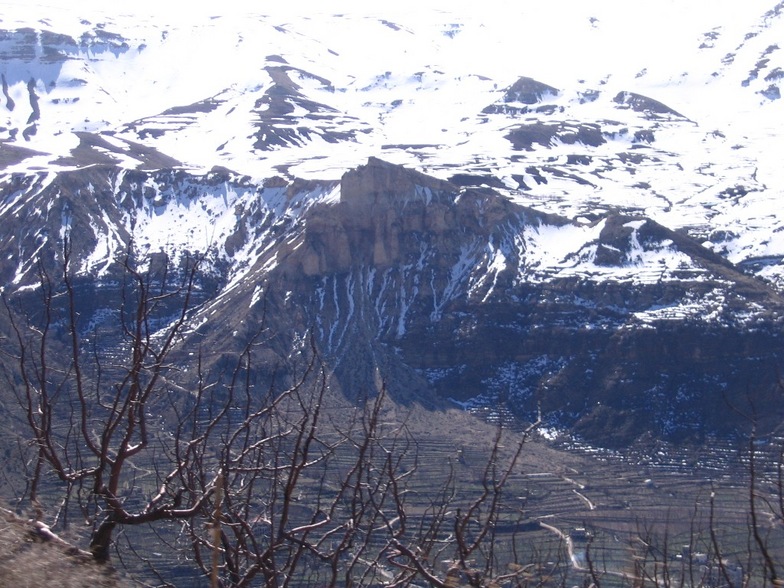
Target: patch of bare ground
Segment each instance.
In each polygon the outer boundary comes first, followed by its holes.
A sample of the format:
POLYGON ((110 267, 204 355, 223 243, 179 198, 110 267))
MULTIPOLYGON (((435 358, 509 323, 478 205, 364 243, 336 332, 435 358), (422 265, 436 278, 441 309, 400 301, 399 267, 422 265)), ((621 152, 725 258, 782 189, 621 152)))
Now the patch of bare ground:
POLYGON ((30 157, 41 154, 41 153, 33 150, 4 142, 0 142, 0 169, 4 169, 8 167, 19 163, 30 157))
POLYGON ((21 518, 4 509, 0 513, 0 586, 12 586, 16 588, 29 588, 45 586, 57 586, 63 588, 81 588, 96 587, 117 588, 127 585, 111 566, 96 563, 90 554, 73 547, 51 532, 45 525, 21 518))
MULTIPOLYGON (((497 525, 497 554, 506 549, 516 552, 517 562, 556 560, 573 582, 586 572, 589 560, 603 579, 602 586, 628 585, 640 571, 641 562, 674 575, 707 573, 704 568, 720 558, 731 570, 748 571, 752 577, 761 572, 761 565, 749 551, 749 474, 742 447, 728 443, 698 450, 673 447, 668 458, 657 462, 647 457, 580 447, 559 446, 539 438, 527 442, 520 461, 504 491, 505 505, 497 525)), ((423 493, 452 467, 459 482, 457 486, 468 500, 479 488, 496 426, 459 409, 436 412, 413 409, 407 418, 412 436, 418 440, 420 470, 428 474, 417 490, 423 493)), ((761 464, 755 496, 767 546, 778 561, 784 560, 784 529, 775 510, 764 506, 776 503, 782 491, 772 462, 761 464)), ((517 434, 513 428, 507 429, 503 444, 511 449, 517 434)))
POLYGON ((106 164, 113 164, 125 159, 137 160, 139 169, 149 170, 180 167, 181 163, 173 158, 162 153, 153 148, 132 141, 121 140, 127 147, 119 147, 117 143, 112 143, 99 134, 84 132, 75 132, 81 142, 77 147, 71 150, 71 156, 61 158, 55 163, 66 166, 82 166, 106 164))
MULTIPOLYGON (((652 450, 636 457, 574 445, 558 445, 537 437, 525 443, 521 459, 511 472, 502 493, 502 505, 493 526, 493 557, 506 566, 520 566, 558 578, 550 586, 582 585, 591 567, 604 588, 630 586, 640 574, 666 569, 674 576, 704 573, 705 562, 714 561, 717 544, 732 574, 749 560, 748 477, 739 449, 715 445, 708 453, 672 454, 652 464, 650 455, 664 450, 652 450)), ((497 425, 457 408, 434 410, 388 403, 380 416, 384 424, 378 431, 382 445, 395 451, 392 442, 401 425, 406 429, 405 442, 398 435, 397 450, 405 447, 407 467, 416 461, 416 470, 407 485, 405 502, 409 521, 425 521, 439 508, 439 499, 449 499, 444 529, 451 532, 453 520, 488 487, 488 472, 501 473, 515 450, 525 427, 512 425, 502 431, 496 469, 487 469, 494 442, 499 439, 497 425)), ((117 574, 90 561, 89 555, 48 540, 30 523, 9 515, 0 518, 0 586, 37 586, 55 582, 63 586, 122 586, 117 574)), ((182 568, 175 552, 143 529, 127 529, 125 538, 163 577, 176 579, 183 586, 193 582, 195 571, 182 568)), ((772 554, 784 561, 784 526, 761 505, 775 504, 779 490, 774 470, 764 470, 757 486, 760 514, 772 554)), ((337 394, 324 410, 323 426, 330 422, 342 429, 354 408, 337 394)), ((302 498, 324 494, 325 477, 302 478, 302 498)), ((349 468, 353 460, 346 446, 335 457, 335 466, 349 468)), ((436 574, 446 574, 450 562, 448 549, 436 574)), ((308 504, 296 502, 295 507, 307 515, 308 504)), ((142 578, 145 572, 129 569, 128 574, 142 578)), ((147 483, 141 469, 136 483, 147 483)), ((758 561, 751 574, 760 574, 758 561)))

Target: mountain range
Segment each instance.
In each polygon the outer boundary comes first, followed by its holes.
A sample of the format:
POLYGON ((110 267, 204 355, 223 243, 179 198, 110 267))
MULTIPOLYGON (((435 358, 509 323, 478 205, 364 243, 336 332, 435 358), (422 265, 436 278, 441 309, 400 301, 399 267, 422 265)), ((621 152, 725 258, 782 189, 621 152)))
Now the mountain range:
POLYGON ((752 402, 771 426, 781 421, 775 400, 782 363, 784 226, 778 201, 784 186, 777 155, 781 146, 784 2, 693 3, 684 11, 673 1, 626 8, 622 2, 561 3, 539 9, 496 2, 474 6, 261 11, 139 11, 10 3, 0 30, 0 238, 2 293, 35 304, 42 266, 56 276, 56 257, 67 234, 78 285, 80 326, 86 341, 117 323, 120 261, 131 246, 149 272, 178 276, 190 259, 199 259, 194 302, 181 348, 183 363, 200 347, 218 364, 252 340, 261 321, 276 335, 266 343, 265 366, 283 362, 308 332, 347 397, 386 386, 397 401, 437 408, 453 404, 527 418, 541 411, 548 424, 606 445, 624 445, 646 434, 681 439, 736 431, 752 402))

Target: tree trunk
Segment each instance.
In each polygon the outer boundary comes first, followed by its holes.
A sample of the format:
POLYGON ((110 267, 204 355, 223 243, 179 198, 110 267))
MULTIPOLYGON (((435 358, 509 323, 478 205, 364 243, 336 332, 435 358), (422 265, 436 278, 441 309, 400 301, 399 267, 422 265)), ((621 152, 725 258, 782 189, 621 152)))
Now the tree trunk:
POLYGON ((112 512, 103 520, 92 536, 90 544, 90 550, 95 560, 99 562, 107 562, 109 559, 109 552, 112 540, 112 534, 116 524, 116 518, 112 512))

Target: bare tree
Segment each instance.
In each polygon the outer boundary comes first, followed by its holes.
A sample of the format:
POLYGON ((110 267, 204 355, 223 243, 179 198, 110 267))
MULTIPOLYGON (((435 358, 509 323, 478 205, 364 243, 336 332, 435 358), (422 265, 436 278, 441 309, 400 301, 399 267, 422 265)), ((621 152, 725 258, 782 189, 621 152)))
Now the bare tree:
MULTIPOLYGON (((350 406, 330 389, 330 375, 312 338, 302 336, 283 377, 257 378, 263 366, 256 365, 259 349, 268 344, 264 324, 236 357, 217 371, 202 350, 192 350, 194 366, 187 376, 177 361, 198 278, 199 261, 190 259, 178 272, 154 272, 130 250, 120 263, 119 336, 107 351, 98 339, 106 333, 93 333, 92 344, 84 344, 85 327, 79 314, 77 281, 67 240, 55 272, 50 264, 40 262, 35 314, 16 297, 3 297, 13 336, 4 350, 14 367, 5 372, 16 393, 32 438, 26 495, 42 518, 53 502, 58 508, 54 523, 66 524, 69 513, 78 513, 92 525, 88 548, 96 560, 107 561, 114 552, 123 563, 130 555, 149 561, 145 548, 130 538, 119 552, 114 539, 130 528, 149 527, 171 554, 216 586, 355 586, 359 585, 506 586, 551 585, 560 563, 518 561, 515 546, 501 553, 497 541, 502 526, 512 538, 523 516, 521 507, 506 493, 538 422, 518 432, 499 427, 478 480, 462 486, 452 466, 442 481, 421 468, 420 447, 403 420, 386 418, 391 403, 384 390, 350 406)), ((154 568, 165 585, 174 580, 154 568)))
POLYGON ((519 521, 505 493, 510 476, 517 470, 524 447, 539 424, 538 420, 520 432, 513 434, 500 426, 491 445, 489 456, 474 496, 461 495, 457 490, 454 470, 450 468, 450 473, 440 493, 430 497, 427 515, 416 521, 409 521, 406 512, 411 500, 402 494, 395 494, 395 518, 385 518, 389 536, 386 558, 390 565, 398 570, 393 585, 407 585, 417 579, 424 580, 431 585, 443 588, 463 585, 477 587, 486 587, 506 585, 522 585, 530 579, 532 568, 538 562, 528 562, 531 566, 521 565, 508 556, 500 559, 495 551, 498 528, 505 522, 514 525, 519 521), (507 449, 503 441, 512 441, 512 447, 507 449), (442 565, 445 560, 449 565, 445 571, 442 565))
POLYGON ((247 586, 261 578, 265 586, 285 586, 315 583, 334 586, 365 582, 383 572, 378 567, 384 508, 417 467, 404 425, 382 423, 380 417, 387 398, 383 392, 360 407, 338 416, 329 415, 327 376, 313 347, 303 377, 280 393, 271 388, 261 396, 251 394, 246 383, 238 387, 240 373, 247 375, 252 355, 248 353, 226 389, 230 397, 218 403, 198 397, 176 431, 174 447, 178 462, 191 464, 177 471, 177 483, 195 496, 204 495, 211 482, 210 472, 219 471, 225 490, 220 507, 219 533, 206 529, 193 519, 185 521, 185 536, 192 547, 196 565, 206 574, 217 577, 221 586, 247 586), (214 459, 188 459, 189 453, 217 446, 214 459), (196 414, 200 407, 217 405, 223 408, 203 419, 196 414), (227 417, 227 406, 242 406, 234 424, 227 417), (214 569, 216 551, 220 552, 219 570, 214 569))
POLYGON ((119 525, 138 525, 162 520, 194 518, 203 508, 214 489, 214 479, 199 496, 191 495, 186 503, 179 492, 170 493, 167 488, 150 500, 137 499, 143 489, 133 483, 137 465, 145 460, 157 444, 151 431, 152 408, 167 392, 167 377, 176 369, 168 361, 185 323, 199 261, 187 262, 178 283, 171 284, 165 275, 155 284, 149 272, 139 271, 131 251, 123 258, 119 319, 122 334, 111 358, 83 345, 69 244, 66 238, 61 260, 61 274, 54 281, 43 261, 39 262, 40 319, 15 313, 10 300, 3 298, 14 334, 16 369, 11 377, 17 380, 16 392, 33 437, 34 456, 27 493, 33 504, 39 505, 49 474, 54 474, 63 488, 63 516, 74 499, 84 516, 94 525, 89 548, 97 560, 107 560, 114 530, 119 525), (57 337, 56 331, 64 331, 65 336, 57 337))

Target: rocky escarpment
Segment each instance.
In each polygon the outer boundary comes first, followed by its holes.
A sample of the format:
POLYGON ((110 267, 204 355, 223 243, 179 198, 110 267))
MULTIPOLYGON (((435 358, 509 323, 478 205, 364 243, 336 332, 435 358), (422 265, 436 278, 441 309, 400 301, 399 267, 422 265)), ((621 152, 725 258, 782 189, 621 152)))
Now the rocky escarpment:
MULTIPOLYGON (((690 438, 716 432, 728 433, 747 423, 740 416, 751 401, 773 407, 782 360, 781 326, 784 302, 777 291, 681 232, 674 232, 644 216, 615 213, 572 220, 520 206, 488 188, 461 187, 372 157, 366 164, 345 173, 340 183, 291 181, 273 177, 260 185, 220 169, 200 177, 183 171, 131 172, 107 166, 65 173, 10 176, 3 182, 2 232, 4 293, 19 308, 32 308, 42 300, 35 286, 41 267, 55 280, 65 234, 69 237, 81 330, 110 349, 109 335, 117 321, 123 271, 119 265, 131 245, 152 285, 180 283, 190 262, 198 260, 194 294, 177 357, 184 367, 200 355, 203 369, 226 368, 252 342, 258 377, 280 376, 297 363, 292 352, 309 333, 326 366, 335 374, 332 384, 353 399, 385 387, 399 403, 418 402, 434 409, 450 404, 505 410, 526 419, 541 410, 546 420, 608 446, 626 443, 648 432, 670 438, 690 438)), ((156 321, 165 326, 182 299, 173 296, 156 321)), ((771 410, 762 417, 777 423, 782 416, 771 410)))
POLYGON ((304 223, 304 240, 301 264, 302 272, 308 276, 347 272, 357 267, 371 267, 380 272, 426 261, 435 269, 451 269, 460 257, 459 252, 466 238, 490 239, 495 232, 500 231, 519 214, 538 215, 532 211, 516 206, 502 198, 488 197, 488 193, 474 190, 459 191, 454 185, 371 157, 368 164, 344 175, 341 182, 340 202, 333 206, 324 206, 308 215, 304 223))
POLYGON ((648 430, 671 437, 696 436, 718 430, 729 431, 740 424, 728 405, 749 395, 770 398, 781 361, 781 296, 765 284, 745 274, 693 240, 642 217, 610 216, 587 227, 512 204, 490 190, 466 190, 372 158, 366 165, 347 173, 342 180, 340 202, 315 205, 301 218, 298 239, 269 274, 270 283, 287 294, 281 308, 316 330, 318 343, 346 391, 374 388, 382 381, 399 398, 505 407, 525 418, 541 408, 554 423, 570 427, 605 443, 625 443, 648 430), (593 232, 581 247, 546 267, 547 245, 539 239, 552 230, 565 236, 574 231, 593 232))

